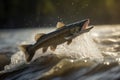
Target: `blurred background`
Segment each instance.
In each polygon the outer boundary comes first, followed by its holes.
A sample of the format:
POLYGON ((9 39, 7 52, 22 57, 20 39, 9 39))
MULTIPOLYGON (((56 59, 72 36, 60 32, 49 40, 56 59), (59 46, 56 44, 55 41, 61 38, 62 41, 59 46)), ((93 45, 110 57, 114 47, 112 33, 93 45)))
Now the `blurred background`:
POLYGON ((120 24, 120 0, 0 0, 0 29, 13 28, 24 28, 41 27, 54 27, 57 22, 60 21, 61 21, 67 24, 68 23, 74 22, 80 20, 88 18, 90 18, 91 22, 91 24, 96 25, 113 24, 120 24))

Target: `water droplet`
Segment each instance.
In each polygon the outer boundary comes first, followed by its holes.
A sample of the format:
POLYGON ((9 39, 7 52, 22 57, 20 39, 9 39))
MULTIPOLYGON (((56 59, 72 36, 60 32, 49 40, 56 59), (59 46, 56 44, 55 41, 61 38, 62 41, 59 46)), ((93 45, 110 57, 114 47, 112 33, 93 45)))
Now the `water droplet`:
POLYGON ((72 5, 74 5, 74 2, 72 2, 72 5))
POLYGON ((75 60, 71 60, 69 61, 73 63, 74 61, 75 60))
POLYGON ((84 60, 84 62, 87 62, 87 60, 84 60))
POLYGON ((62 65, 60 65, 59 68, 62 68, 62 65))
POLYGON ((120 62, 120 58, 116 58, 116 61, 120 62))
POLYGON ((104 62, 105 65, 110 65, 110 62, 104 62))

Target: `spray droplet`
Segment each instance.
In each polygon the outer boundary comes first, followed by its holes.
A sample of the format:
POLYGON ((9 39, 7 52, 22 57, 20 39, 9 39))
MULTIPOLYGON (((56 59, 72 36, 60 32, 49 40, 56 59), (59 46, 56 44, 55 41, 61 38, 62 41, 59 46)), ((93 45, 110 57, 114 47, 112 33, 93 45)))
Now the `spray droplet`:
POLYGON ((74 5, 74 2, 72 2, 72 5, 74 5))
POLYGON ((73 63, 74 61, 75 60, 71 60, 69 61, 73 63))
POLYGON ((84 62, 87 62, 87 60, 84 60, 84 62))
POLYGON ((110 65, 110 62, 104 62, 105 65, 110 65))

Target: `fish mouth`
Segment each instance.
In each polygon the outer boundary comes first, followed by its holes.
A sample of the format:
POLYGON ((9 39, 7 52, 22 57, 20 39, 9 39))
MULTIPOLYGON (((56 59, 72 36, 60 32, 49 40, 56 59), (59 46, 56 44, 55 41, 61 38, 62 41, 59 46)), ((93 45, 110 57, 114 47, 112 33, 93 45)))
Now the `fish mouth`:
POLYGON ((84 24, 83 25, 82 29, 80 30, 84 30, 90 28, 89 26, 88 28, 88 26, 90 22, 90 20, 88 19, 86 19, 84 24))
POLYGON ((84 33, 88 32, 94 27, 92 26, 88 26, 90 22, 89 18, 88 20, 87 18, 84 22, 84 23, 80 32, 81 34, 84 33))

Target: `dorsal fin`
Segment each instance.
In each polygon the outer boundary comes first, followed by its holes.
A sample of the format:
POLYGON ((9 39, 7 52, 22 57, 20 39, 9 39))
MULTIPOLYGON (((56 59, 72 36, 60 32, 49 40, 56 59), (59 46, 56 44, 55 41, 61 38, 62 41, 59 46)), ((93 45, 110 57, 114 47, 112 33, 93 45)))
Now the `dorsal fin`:
POLYGON ((41 38, 41 37, 45 35, 44 33, 40 33, 35 35, 35 39, 36 41, 41 38))
POLYGON ((66 25, 62 22, 57 22, 57 25, 56 26, 58 29, 66 25))

